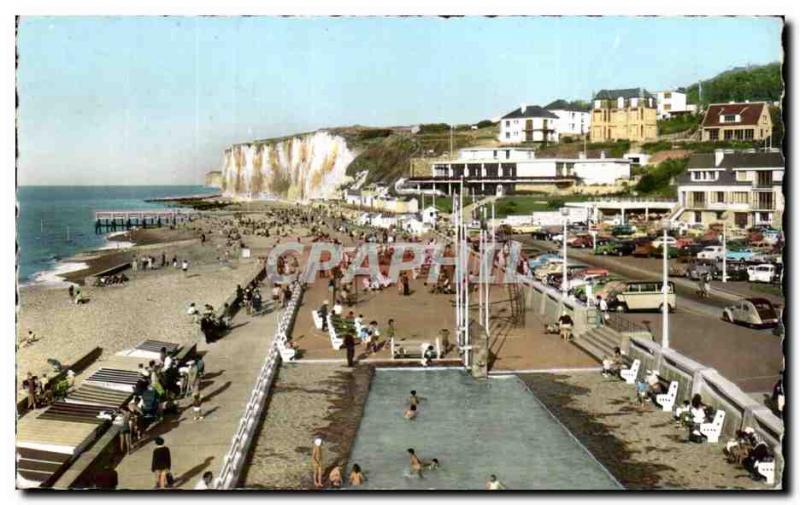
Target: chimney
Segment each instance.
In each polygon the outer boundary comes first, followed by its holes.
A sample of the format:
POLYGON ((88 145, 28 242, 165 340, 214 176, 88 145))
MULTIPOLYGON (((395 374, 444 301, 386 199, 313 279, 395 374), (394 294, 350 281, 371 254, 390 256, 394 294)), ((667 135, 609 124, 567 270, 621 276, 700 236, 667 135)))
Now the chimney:
POLYGON ((520 106, 521 113, 525 114, 527 106, 525 105, 527 104, 523 103, 520 106))
POLYGON ((725 153, 723 149, 715 149, 714 153, 715 157, 715 166, 719 166, 719 165, 724 157, 725 153))

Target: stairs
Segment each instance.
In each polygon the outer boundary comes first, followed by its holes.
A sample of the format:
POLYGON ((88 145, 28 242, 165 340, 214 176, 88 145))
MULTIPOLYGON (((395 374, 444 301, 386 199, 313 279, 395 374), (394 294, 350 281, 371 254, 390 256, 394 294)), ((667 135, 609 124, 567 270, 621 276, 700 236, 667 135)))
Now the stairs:
POLYGON ((592 329, 574 338, 573 343, 583 350, 587 352, 597 359, 602 360, 603 358, 612 354, 615 347, 621 347, 622 341, 622 335, 616 331, 606 326, 601 326, 592 329))

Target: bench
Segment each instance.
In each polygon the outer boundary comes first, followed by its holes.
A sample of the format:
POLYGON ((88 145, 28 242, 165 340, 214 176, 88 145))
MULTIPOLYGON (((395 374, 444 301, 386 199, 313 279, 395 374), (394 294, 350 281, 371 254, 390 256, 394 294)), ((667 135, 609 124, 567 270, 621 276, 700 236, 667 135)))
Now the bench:
POLYGON ((764 476, 766 480, 766 484, 770 485, 774 485, 775 479, 775 472, 776 466, 774 460, 770 461, 763 461, 756 463, 756 470, 758 474, 764 476))
POLYGON ((436 355, 435 359, 441 359, 442 356, 440 340, 437 336, 434 342, 416 340, 416 341, 405 340, 397 342, 395 338, 390 339, 390 347, 392 359, 404 359, 413 358, 422 359, 426 350, 429 346, 433 345, 435 350, 436 355), (409 351, 413 349, 419 351, 409 351))
POLYGON ((678 387, 679 386, 677 381, 671 381, 666 394, 660 394, 656 395, 656 403, 661 406, 663 411, 668 412, 672 411, 677 397, 678 387))
POLYGON ((722 432, 725 416, 725 410, 718 409, 715 414, 714 419, 709 423, 701 423, 700 428, 700 433, 706 436, 708 443, 717 443, 722 432))
POLYGON ((630 367, 631 368, 624 368, 620 370, 620 375, 622 379, 624 379, 627 384, 634 384, 638 376, 638 373, 641 365, 641 361, 639 359, 635 359, 630 367))

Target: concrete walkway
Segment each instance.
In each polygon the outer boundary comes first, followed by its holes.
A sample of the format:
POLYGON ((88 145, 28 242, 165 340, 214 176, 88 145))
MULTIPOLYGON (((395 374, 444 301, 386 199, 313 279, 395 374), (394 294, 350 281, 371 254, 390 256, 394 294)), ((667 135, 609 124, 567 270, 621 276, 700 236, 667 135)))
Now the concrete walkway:
POLYGON ((198 344, 198 351, 204 353, 206 377, 201 384, 204 420, 194 421, 189 399, 181 400, 179 415, 166 416, 162 422, 151 427, 145 436, 145 442, 130 455, 124 458, 116 468, 119 478, 119 489, 153 489, 155 482, 154 476, 150 471, 152 452, 155 447, 154 438, 161 435, 171 452, 173 474, 176 488, 192 489, 205 471, 211 471, 217 476, 236 430, 259 371, 263 364, 268 346, 271 342, 276 329, 280 311, 252 318, 242 312, 234 318, 232 331, 218 342, 209 345, 204 342, 198 344))

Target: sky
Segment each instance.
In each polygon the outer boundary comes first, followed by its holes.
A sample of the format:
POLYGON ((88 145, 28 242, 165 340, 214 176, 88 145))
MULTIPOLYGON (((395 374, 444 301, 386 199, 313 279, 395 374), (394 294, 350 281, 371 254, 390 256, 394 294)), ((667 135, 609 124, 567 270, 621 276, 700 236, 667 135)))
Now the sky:
POLYGON ((588 100, 599 89, 643 86, 652 92, 687 85, 736 66, 782 61, 781 22, 778 18, 641 17, 637 18, 576 17, 437 18, 433 17, 333 17, 22 17, 18 32, 18 181, 20 185, 147 184, 200 184, 206 172, 220 169, 224 148, 231 144, 337 126, 353 125, 386 126, 437 122, 472 123, 504 114, 524 103, 544 105, 557 98, 588 100))

